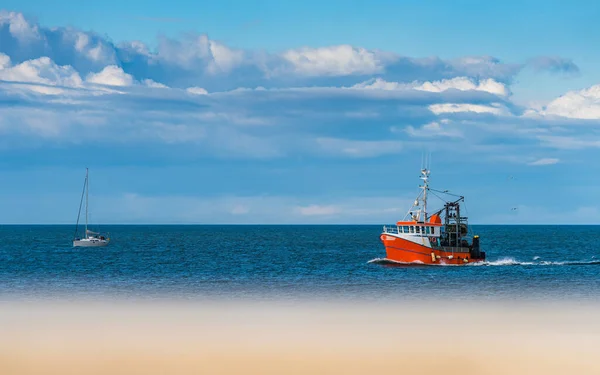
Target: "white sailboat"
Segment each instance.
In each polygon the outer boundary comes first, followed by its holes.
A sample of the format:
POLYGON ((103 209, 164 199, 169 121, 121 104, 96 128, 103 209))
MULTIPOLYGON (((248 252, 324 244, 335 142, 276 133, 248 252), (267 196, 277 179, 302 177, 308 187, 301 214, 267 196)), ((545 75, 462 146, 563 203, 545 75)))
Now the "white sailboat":
POLYGON ((89 172, 87 167, 86 170, 86 175, 79 210, 76 227, 75 235, 73 241, 73 247, 103 247, 107 245, 110 241, 110 239, 104 236, 99 233, 88 230, 88 213, 89 191, 89 172), (84 196, 85 194, 85 233, 83 238, 78 236, 78 228, 81 211, 84 196))

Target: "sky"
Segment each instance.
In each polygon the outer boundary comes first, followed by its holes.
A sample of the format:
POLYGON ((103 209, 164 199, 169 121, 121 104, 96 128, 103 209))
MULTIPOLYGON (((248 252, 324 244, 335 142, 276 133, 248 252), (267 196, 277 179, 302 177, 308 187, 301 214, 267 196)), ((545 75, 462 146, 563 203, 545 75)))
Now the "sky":
POLYGON ((346 1, 262 2, 227 1, 207 3, 181 1, 176 4, 155 1, 49 2, 34 0, 4 0, 0 12, 0 224, 52 223, 69 224, 75 222, 86 167, 90 168, 90 219, 96 223, 305 224, 388 224, 402 219, 417 194, 423 154, 431 154, 431 187, 463 195, 472 224, 600 224, 599 184, 600 104, 600 34, 594 26, 600 14, 600 3, 589 1, 487 1, 346 1))

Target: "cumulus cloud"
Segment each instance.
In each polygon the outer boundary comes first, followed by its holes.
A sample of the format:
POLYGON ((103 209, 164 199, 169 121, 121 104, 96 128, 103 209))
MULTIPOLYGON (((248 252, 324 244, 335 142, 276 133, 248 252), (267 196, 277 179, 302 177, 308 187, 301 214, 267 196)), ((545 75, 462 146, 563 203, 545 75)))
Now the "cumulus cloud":
POLYGON ((600 84, 578 91, 571 91, 552 101, 545 106, 541 113, 547 115, 553 115, 570 118, 581 119, 600 119, 600 84))
POLYGON ((212 92, 238 88, 263 86, 267 88, 286 87, 293 85, 350 86, 376 76, 389 82, 430 82, 464 77, 482 82, 487 79, 507 83, 522 69, 522 64, 510 64, 489 56, 476 56, 445 60, 436 57, 416 59, 388 52, 347 45, 341 45, 316 48, 305 47, 277 53, 236 49, 202 35, 190 33, 177 38, 161 37, 154 49, 139 41, 127 41, 117 45, 95 33, 65 27, 48 28, 26 19, 21 13, 1 11, 0 16, 0 51, 11 57, 13 65, 47 56, 59 66, 71 66, 83 77, 97 73, 109 66, 117 66, 139 83, 149 79, 171 87, 182 88, 193 86, 202 87, 212 92))
MULTIPOLYGON (((70 134, 88 135, 104 144, 131 143, 177 146, 177 155, 267 159, 303 156, 355 159, 374 159, 404 153, 430 145, 432 140, 445 137, 444 143, 436 147, 455 147, 468 139, 471 149, 479 147, 486 152, 500 152, 501 147, 517 143, 564 149, 596 148, 595 137, 582 138, 554 117, 597 120, 600 115, 600 96, 598 87, 567 93, 541 109, 524 110, 511 103, 510 83, 524 65, 506 63, 491 56, 471 56, 448 60, 437 58, 412 58, 392 53, 346 45, 312 48, 307 47, 275 53, 233 49, 204 35, 187 34, 177 38, 160 38, 155 49, 135 40, 116 45, 97 34, 69 28, 47 28, 30 21, 18 13, 1 12, 0 17, 0 130, 6 136, 26 135, 60 143, 77 141, 70 134), (500 139, 502 133, 514 135, 511 139, 500 139), (568 129, 557 138, 557 128, 568 129)), ((547 70, 563 65, 572 70, 566 60, 538 58, 529 63, 547 70)), ((16 147, 7 141, 6 147, 16 147)))
POLYGON ((0 27, 5 28, 11 36, 20 41, 29 41, 41 38, 40 37, 37 25, 31 25, 21 13, 4 11, 5 10, 0 10, 0 27))
POLYGON ((47 57, 42 57, 34 60, 30 60, 13 66, 11 66, 9 58, 4 55, 0 55, 0 80, 16 82, 37 83, 48 85, 75 86, 80 86, 82 82, 81 78, 77 72, 70 66, 59 66, 47 57))
POLYGON ((85 80, 91 83, 114 86, 130 86, 133 84, 134 80, 132 76, 124 72, 123 69, 114 65, 111 65, 106 67, 98 73, 90 73, 85 80))
POLYGON ((224 182, 215 190, 222 195, 222 187, 236 189, 241 180, 245 189, 256 180, 268 181, 267 186, 254 187, 253 195, 199 199, 195 197, 126 195, 106 202, 105 218, 122 218, 125 222, 172 218, 185 222, 333 222, 353 216, 357 221, 395 219, 411 202, 392 204, 403 178, 425 149, 441 154, 436 167, 463 165, 466 171, 476 163, 507 163, 513 168, 547 165, 593 159, 600 145, 597 127, 600 116, 600 85, 568 93, 538 108, 524 108, 511 102, 511 83, 524 66, 552 72, 577 72, 573 61, 559 58, 536 58, 525 64, 515 64, 488 56, 471 56, 452 59, 410 57, 348 45, 293 49, 278 53, 236 49, 193 32, 176 38, 160 38, 154 49, 136 40, 117 44, 95 33, 69 28, 47 28, 13 12, 0 12, 0 156, 15 165, 81 164, 82 156, 111 165, 201 165, 179 176, 212 176, 191 189, 203 189, 218 173, 224 182), (329 191, 373 189, 378 197, 393 196, 374 201, 360 195, 352 200, 317 197, 329 191), (308 198, 300 199, 261 196, 277 186, 308 198), (306 183, 309 168, 313 183, 306 183), (312 173, 316 168, 322 172, 317 178, 312 173))
POLYGON ((94 70, 98 70, 107 65, 118 63, 117 52, 112 44, 103 37, 92 33, 64 27, 52 28, 43 27, 25 18, 21 13, 0 11, 0 51, 10 56, 14 64, 18 64, 28 60, 34 60, 43 57, 48 57, 58 65, 63 66, 71 66, 83 76, 94 70))
POLYGON ((300 74, 309 76, 332 75, 360 75, 380 73, 384 70, 385 58, 375 52, 367 50, 363 48, 356 48, 349 45, 341 45, 339 46, 316 48, 304 48, 296 50, 289 50, 283 54, 283 58, 292 64, 294 71, 300 74))

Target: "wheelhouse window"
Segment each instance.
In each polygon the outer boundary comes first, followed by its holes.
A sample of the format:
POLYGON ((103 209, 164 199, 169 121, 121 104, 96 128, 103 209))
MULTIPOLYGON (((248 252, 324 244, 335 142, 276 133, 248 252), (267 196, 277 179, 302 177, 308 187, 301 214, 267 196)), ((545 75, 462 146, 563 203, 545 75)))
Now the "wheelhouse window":
POLYGON ((403 233, 409 233, 409 226, 403 226, 403 233))
POLYGON ((414 233, 415 231, 415 227, 414 226, 410 226, 410 233, 414 233))

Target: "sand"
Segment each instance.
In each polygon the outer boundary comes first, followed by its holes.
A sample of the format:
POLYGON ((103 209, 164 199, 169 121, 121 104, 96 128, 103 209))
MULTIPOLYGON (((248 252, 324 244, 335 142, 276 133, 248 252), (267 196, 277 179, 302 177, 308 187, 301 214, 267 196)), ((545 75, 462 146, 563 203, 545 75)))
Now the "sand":
POLYGON ((596 358, 600 348, 600 309, 597 305, 501 303, 458 304, 402 302, 379 303, 365 302, 320 302, 298 301, 294 303, 231 301, 178 302, 174 301, 19 302, 13 301, 0 303, 0 374, 91 374, 447 374, 600 374, 600 362, 596 358))

